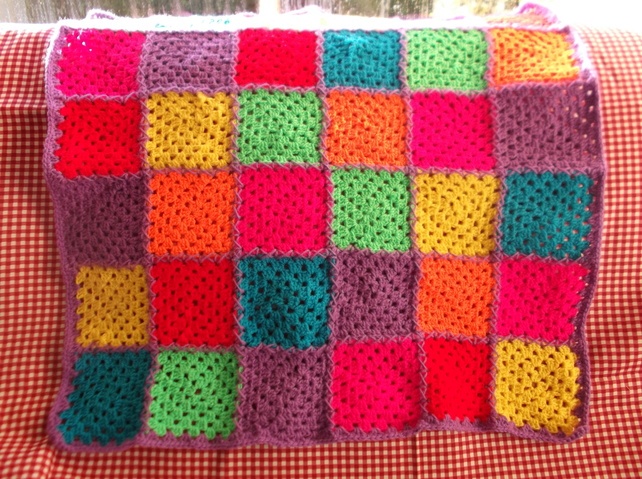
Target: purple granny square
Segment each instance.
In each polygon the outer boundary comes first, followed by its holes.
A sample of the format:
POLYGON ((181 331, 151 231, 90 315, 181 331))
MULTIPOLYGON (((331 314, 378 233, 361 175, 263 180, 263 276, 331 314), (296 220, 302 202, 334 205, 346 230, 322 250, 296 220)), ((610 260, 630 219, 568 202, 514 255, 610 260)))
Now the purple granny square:
POLYGON ((145 256, 144 239, 145 197, 145 177, 128 175, 120 177, 103 177, 81 178, 54 186, 59 189, 56 200, 60 206, 57 220, 66 245, 69 259, 77 264, 92 264, 117 266, 140 263, 145 256))
POLYGON ((328 431, 328 413, 324 394, 328 372, 328 354, 327 347, 302 351, 294 349, 286 350, 262 345, 256 348, 246 348, 244 356, 244 363, 242 398, 239 413, 239 424, 244 433, 262 439, 255 441, 285 444, 300 444, 319 442, 328 431))
POLYGON ((413 333, 414 327, 412 304, 415 285, 417 281, 417 268, 414 258, 408 254, 394 253, 375 253, 360 251, 344 251, 337 255, 334 271, 334 283, 331 327, 337 340, 354 339, 382 339, 403 336, 413 333))
POLYGON ((600 166, 600 134, 597 105, 598 93, 595 83, 579 81, 564 85, 534 85, 511 87, 500 90, 494 94, 493 100, 495 107, 495 153, 499 167, 505 170, 524 171, 557 171, 584 170, 600 166))
POLYGON ((230 87, 233 83, 234 35, 230 32, 177 32, 172 33, 152 33, 147 35, 147 39, 143 49, 141 67, 141 83, 147 92, 171 91, 177 92, 186 91, 209 93, 230 87))

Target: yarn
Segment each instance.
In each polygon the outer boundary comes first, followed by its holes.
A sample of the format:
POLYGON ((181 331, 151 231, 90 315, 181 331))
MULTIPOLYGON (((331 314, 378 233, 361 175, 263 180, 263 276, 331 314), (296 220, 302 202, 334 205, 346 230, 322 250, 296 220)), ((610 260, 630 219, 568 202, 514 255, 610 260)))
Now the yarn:
POLYGON ((333 243, 340 248, 354 247, 376 251, 406 251, 411 247, 409 231, 410 200, 409 179, 404 173, 399 172, 395 173, 365 169, 337 169, 332 174, 334 207, 333 232, 333 243))
POLYGON ((136 76, 143 44, 146 38, 144 34, 137 32, 115 31, 110 30, 74 29, 64 33, 64 43, 58 63, 59 70, 55 76, 58 83, 57 88, 66 95, 125 95, 137 91, 138 85, 136 76))
POLYGON ((249 346, 257 346, 261 344, 302 349, 321 346, 325 344, 330 333, 327 316, 330 293, 329 262, 320 256, 309 259, 297 258, 280 258, 248 257, 241 260, 239 265, 242 277, 239 288, 245 293, 241 296, 240 304, 243 311, 240 323, 243 330, 242 339, 249 346))
POLYGON ((77 359, 74 365, 73 389, 67 397, 69 407, 60 413, 61 422, 58 429, 67 443, 79 441, 86 445, 96 442, 103 446, 113 442, 120 444, 135 437, 142 425, 141 416, 145 391, 145 383, 150 367, 150 354, 146 351, 125 351, 123 352, 85 352, 77 359))
POLYGON ((167 174, 156 174, 150 181, 151 192, 149 199, 151 209, 149 213, 149 252, 161 256, 166 254, 175 255, 185 254, 200 255, 229 252, 233 248, 232 229, 232 218, 234 209, 235 189, 235 180, 233 174, 226 172, 219 172, 214 175, 172 172, 167 174))
POLYGON ((153 337, 163 346, 232 346, 235 341, 235 320, 234 303, 235 299, 234 276, 234 264, 228 259, 217 261, 174 261, 157 263, 149 270, 153 281, 151 288, 153 295, 152 305, 155 311, 152 318, 154 323, 153 337))
POLYGON ((490 103, 486 97, 481 95, 472 97, 450 93, 441 93, 433 92, 416 94, 412 96, 413 124, 412 146, 413 154, 413 163, 422 168, 431 168, 429 167, 474 170, 491 170, 495 165, 495 159, 493 155, 493 135, 490 103))
POLYGON ((513 340, 515 341, 501 341, 497 346, 495 398, 497 412, 511 421, 519 427, 527 425, 536 430, 545 428, 554 434, 560 432, 570 435, 580 422, 574 411, 580 403, 577 397, 579 387, 578 380, 581 370, 576 366, 577 358, 568 346, 553 347, 513 340))
POLYGON ((492 86, 498 86, 529 82, 550 83, 559 83, 579 79, 579 68, 577 60, 574 56, 574 50, 566 34, 555 32, 541 32, 529 30, 519 30, 510 28, 490 29, 489 33, 492 40, 495 52, 495 57, 490 75, 492 86))
POLYGON ((81 267, 76 277, 77 290, 76 297, 79 302, 77 309, 78 319, 76 326, 78 333, 76 342, 84 347, 95 346, 99 347, 114 346, 142 346, 148 343, 148 330, 149 306, 147 281, 145 269, 139 265, 132 268, 81 267))
POLYGON ((382 343, 374 342, 349 342, 338 345, 334 351, 331 393, 332 421, 335 427, 340 427, 349 432, 359 429, 367 433, 374 430, 385 431, 389 429, 401 430, 414 427, 421 416, 419 365, 416 344, 409 340, 399 342, 387 341, 382 343))
POLYGON ((392 90, 399 89, 401 85, 399 65, 400 57, 400 33, 393 31, 382 32, 364 31, 343 31, 326 31, 323 36, 324 45, 323 62, 323 70, 326 87, 335 87, 342 86, 392 90))
POLYGON ((489 333, 495 284, 492 265, 488 262, 476 262, 454 259, 424 258, 421 264, 421 275, 418 288, 418 327, 425 332, 447 332, 469 336, 485 337, 489 333))
POLYGON ((150 413, 148 424, 153 431, 161 437, 171 432, 176 438, 186 434, 192 437, 202 434, 210 440, 218 436, 226 438, 235 430, 234 416, 236 399, 238 394, 238 360, 233 352, 195 352, 166 350, 160 352, 156 359, 158 366, 150 392, 151 396, 150 413))
POLYGON ((147 131, 147 160, 151 168, 157 169, 170 168, 203 169, 218 168, 228 165, 231 160, 230 148, 232 137, 232 98, 221 92, 209 97, 200 92, 196 94, 168 92, 163 94, 153 94, 147 102, 149 127, 147 131))
POLYGON ((491 348, 485 343, 474 344, 464 341, 460 342, 438 338, 429 338, 424 343, 426 370, 426 379, 427 389, 426 396, 428 412, 442 421, 446 416, 453 419, 485 422, 490 416, 491 348))
POLYGON ((506 254, 522 253, 527 254, 533 253, 543 257, 551 256, 558 259, 570 258, 578 260, 589 245, 587 237, 592 228, 589 222, 591 215, 590 206, 593 202, 589 189, 594 182, 585 175, 573 175, 547 172, 540 174, 530 172, 522 174, 514 174, 507 177, 503 213, 504 217, 501 225, 502 239, 502 248, 506 254))
POLYGON ((59 158, 54 167, 67 178, 72 179, 82 176, 101 175, 106 176, 111 175, 120 176, 126 173, 137 173, 141 166, 138 142, 141 111, 139 103, 132 100, 121 102, 95 100, 68 101, 60 110, 60 115, 64 118, 57 128, 63 133, 57 141, 59 147, 54 154, 59 158))
POLYGON ((376 165, 403 166, 407 165, 406 152, 406 131, 407 127, 406 108, 402 98, 395 94, 386 95, 378 93, 373 95, 365 92, 357 94, 350 91, 333 91, 327 96, 329 123, 326 144, 328 158, 330 163, 337 166, 349 164, 358 165, 376 165))
POLYGON ((236 65, 236 83, 241 86, 252 85, 263 85, 297 87, 312 87, 317 84, 316 61, 317 38, 314 32, 306 31, 275 30, 259 29, 247 29, 239 32, 238 37, 238 55, 236 65))
POLYGON ((166 19, 129 24, 127 20, 63 22, 54 33, 47 66, 48 135, 44 153, 44 173, 53 198, 63 276, 68 292, 62 384, 47 426, 55 446, 72 452, 118 451, 132 446, 213 449, 267 444, 292 447, 345 441, 397 439, 428 430, 494 431, 558 443, 573 441, 587 433, 589 379, 585 321, 598 274, 604 181, 597 82, 575 33, 540 7, 526 6, 519 13, 494 19, 431 24, 395 20, 395 28, 338 29, 333 21, 318 30, 257 27, 262 22, 245 17, 166 19))
POLYGON ((446 254, 474 256, 487 256, 495 249, 494 226, 496 219, 499 196, 499 181, 491 175, 482 176, 436 173, 416 175, 417 201, 415 229, 419 251, 426 253, 435 252, 446 254))
POLYGON ((450 89, 456 91, 480 91, 486 87, 485 75, 488 62, 487 44, 482 31, 474 30, 465 31, 440 29, 436 30, 424 29, 407 31, 408 45, 408 63, 407 70, 409 88, 414 90, 437 89, 450 89))
POLYGON ((141 58, 140 75, 142 87, 149 92, 169 92, 196 91, 211 94, 222 88, 231 88, 234 83, 234 35, 230 32, 156 32, 147 34, 145 54, 141 58))
POLYGON ((319 136, 321 131, 322 113, 320 99, 312 92, 302 94, 294 92, 284 93, 279 91, 257 90, 242 91, 238 98, 239 104, 239 132, 237 142, 239 160, 242 164, 261 163, 319 163, 321 155, 319 149, 319 136))
POLYGON ((299 253, 322 250, 327 246, 328 240, 326 231, 328 218, 327 203, 329 194, 327 177, 321 170, 300 167, 280 168, 262 166, 244 170, 241 174, 240 204, 238 208, 238 243, 244 251, 249 252, 257 249, 266 252, 282 251, 286 252, 293 251, 299 253))

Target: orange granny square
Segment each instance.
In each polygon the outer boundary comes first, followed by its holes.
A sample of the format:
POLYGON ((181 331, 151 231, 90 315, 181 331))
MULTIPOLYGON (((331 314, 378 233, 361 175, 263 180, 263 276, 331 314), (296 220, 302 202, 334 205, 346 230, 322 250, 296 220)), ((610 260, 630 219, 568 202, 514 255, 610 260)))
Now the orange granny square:
POLYGON ((351 164, 395 166, 403 166, 407 165, 406 150, 406 136, 407 124, 404 101, 399 95, 378 93, 372 94, 364 92, 356 93, 349 91, 332 91, 327 98, 329 123, 326 141, 327 155, 330 163, 337 166, 351 164))
POLYGON ((229 252, 233 246, 233 215, 235 192, 235 179, 232 173, 220 172, 214 175, 172 172, 154 176, 149 183, 152 192, 150 196, 151 210, 149 214, 150 222, 149 231, 149 251, 156 255, 204 255, 229 252))

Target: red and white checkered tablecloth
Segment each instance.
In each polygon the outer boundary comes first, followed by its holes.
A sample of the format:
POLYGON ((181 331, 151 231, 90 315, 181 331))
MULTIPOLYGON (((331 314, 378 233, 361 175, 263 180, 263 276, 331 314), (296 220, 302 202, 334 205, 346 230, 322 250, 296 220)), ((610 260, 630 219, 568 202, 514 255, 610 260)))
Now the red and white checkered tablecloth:
POLYGON ((0 31, 0 478, 178 478, 182 477, 261 478, 501 478, 627 478, 642 476, 642 35, 618 31, 581 29, 601 78, 605 149, 609 170, 606 190, 604 235, 599 283, 588 322, 593 391, 591 406, 591 432, 582 440, 563 446, 509 437, 502 434, 468 434, 453 432, 425 432, 412 439, 369 443, 336 444, 307 448, 252 447, 228 451, 187 451, 138 448, 114 454, 73 454, 56 451, 45 435, 45 420, 60 381, 63 326, 63 289, 55 245, 52 207, 41 173, 41 150, 47 127, 42 68, 49 31, 31 26, 28 30, 0 31))

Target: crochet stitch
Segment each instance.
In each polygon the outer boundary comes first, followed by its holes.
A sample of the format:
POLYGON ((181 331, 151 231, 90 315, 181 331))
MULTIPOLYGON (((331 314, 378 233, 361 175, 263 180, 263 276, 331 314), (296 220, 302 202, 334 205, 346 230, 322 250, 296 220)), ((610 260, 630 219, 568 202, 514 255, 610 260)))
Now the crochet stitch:
POLYGON ((329 20, 316 30, 310 17, 284 16, 270 29, 257 17, 131 19, 107 18, 60 22, 47 57, 48 134, 43 165, 53 199, 67 302, 62 386, 49 418, 48 431, 58 447, 71 451, 114 451, 134 446, 212 449, 262 444, 298 446, 344 441, 402 438, 424 430, 492 431, 559 443, 576 440, 588 431, 589 378, 585 322, 597 278, 604 181, 597 81, 575 33, 542 9, 530 7, 506 19, 396 22, 399 28, 353 29, 329 20))

